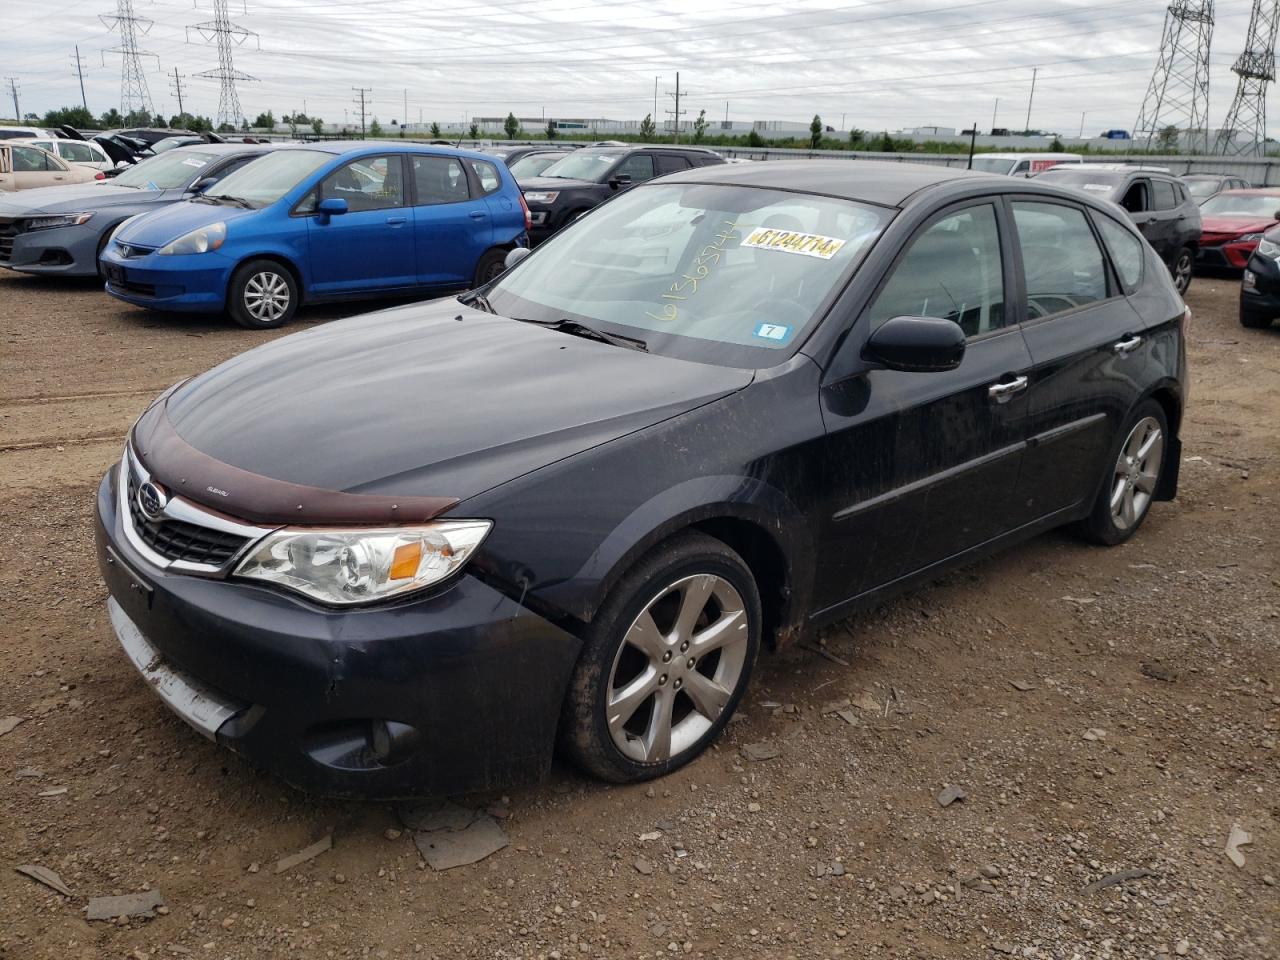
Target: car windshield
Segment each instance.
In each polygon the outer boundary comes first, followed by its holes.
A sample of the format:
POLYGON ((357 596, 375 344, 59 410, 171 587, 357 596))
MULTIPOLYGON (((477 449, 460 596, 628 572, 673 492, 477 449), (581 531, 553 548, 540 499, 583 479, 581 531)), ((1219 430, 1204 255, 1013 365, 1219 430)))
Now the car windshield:
POLYGON ((1184 179, 1184 185, 1193 198, 1200 200, 1208 198, 1221 190, 1221 182, 1215 179, 1206 179, 1190 180, 1184 179))
POLYGON ((243 200, 257 208, 266 206, 277 201, 319 168, 335 159, 334 153, 310 150, 279 150, 252 161, 221 180, 212 192, 219 196, 229 196, 243 200))
POLYGON ((562 159, 562 155, 554 154, 532 154, 524 157, 512 164, 509 169, 514 178, 518 179, 522 177, 526 178, 544 175, 546 170, 551 166, 557 163, 562 159))
POLYGON ((1200 208, 1203 215, 1232 216, 1245 216, 1271 220, 1280 208, 1280 195, 1272 194, 1238 193, 1226 192, 1217 195, 1204 202, 1200 208))
POLYGON ((183 150, 148 158, 123 171, 109 182, 116 185, 146 189, 163 190, 184 187, 199 179, 201 170, 207 167, 217 158, 217 154, 183 150))
POLYGON ((1117 175, 1099 171, 1090 171, 1085 164, 1081 166, 1069 169, 1058 167, 1040 174, 1036 179, 1057 185, 1075 187, 1105 197, 1112 195, 1121 179, 1117 175))
POLYGON ((1005 158, 997 158, 974 156, 972 163, 972 169, 979 172, 1007 175, 1012 171, 1016 161, 1005 158))
POLYGON ((566 319, 644 342, 650 351, 727 366, 756 367, 771 365, 790 355, 890 218, 888 210, 845 200, 741 186, 693 184, 660 184, 641 187, 616 198, 550 240, 486 291, 489 303, 498 314, 548 323, 566 319))
POLYGON ((600 182, 608 171, 622 155, 613 151, 604 153, 584 151, 579 151, 563 158, 549 166, 542 175, 548 177, 600 182))

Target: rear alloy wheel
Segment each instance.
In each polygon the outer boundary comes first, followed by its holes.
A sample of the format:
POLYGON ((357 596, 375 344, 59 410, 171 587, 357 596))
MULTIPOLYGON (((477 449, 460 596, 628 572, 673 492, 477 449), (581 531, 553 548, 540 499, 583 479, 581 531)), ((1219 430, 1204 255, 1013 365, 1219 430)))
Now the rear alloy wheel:
POLYGON ((727 545, 705 535, 688 533, 658 548, 620 581, 591 625, 571 686, 561 727, 561 746, 583 769, 613 782, 636 782, 668 773, 696 757, 719 735, 744 693, 760 645, 761 617, 758 590, 745 563, 727 545))
POLYGON ((505 263, 507 251, 499 249, 491 249, 481 257, 477 266, 474 279, 473 289, 481 287, 493 281, 505 271, 505 263))
POLYGON ((1192 277, 1194 257, 1190 247, 1183 247, 1179 251, 1171 270, 1172 277, 1177 291, 1180 295, 1184 295, 1189 287, 1192 277))
POLYGON ((239 326, 251 329, 268 329, 283 326, 297 311, 298 300, 297 285, 290 272, 276 261, 256 260, 243 265, 236 272, 229 287, 228 308, 232 317, 239 326))
POLYGON ((1132 536, 1146 517, 1158 486, 1168 444, 1168 427, 1163 408, 1153 400, 1145 400, 1128 420, 1123 441, 1114 457, 1091 514, 1085 522, 1085 532, 1095 541, 1109 545, 1118 544, 1132 536))

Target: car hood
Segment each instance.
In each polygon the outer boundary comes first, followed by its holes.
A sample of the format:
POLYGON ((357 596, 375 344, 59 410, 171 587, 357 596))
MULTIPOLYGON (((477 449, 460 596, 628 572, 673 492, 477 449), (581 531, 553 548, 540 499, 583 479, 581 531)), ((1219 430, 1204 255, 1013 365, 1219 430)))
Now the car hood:
MULTIPOLYGON (((1276 226, 1276 220, 1270 217, 1264 218, 1248 216, 1202 215, 1202 233, 1207 234, 1227 234, 1238 235, 1250 233, 1262 233, 1276 226)), ((1277 206, 1280 207, 1280 198, 1277 198, 1277 206)))
POLYGON ((577 179, 554 177, 532 177, 518 179, 518 185, 522 191, 552 191, 579 188, 588 188, 600 186, 597 182, 577 179))
POLYGON ((97 181, 91 183, 63 185, 30 189, 4 195, 0 202, 0 214, 9 216, 45 213, 84 212, 145 201, 159 196, 159 192, 114 185, 109 182, 97 181))
POLYGON ((130 223, 114 236, 117 240, 133 245, 144 247, 161 247, 198 228, 217 222, 228 222, 259 211, 222 204, 215 204, 186 200, 162 207, 130 223))
MULTIPOLYGON (((662 421, 748 386, 753 371, 701 364, 623 348, 476 311, 449 299, 347 319, 258 347, 176 388, 161 405, 168 427, 210 467, 209 475, 233 477, 229 485, 212 482, 196 467, 190 477, 177 468, 165 470, 169 483, 182 482, 183 494, 237 515, 235 476, 376 498, 400 497, 463 500, 536 469, 662 421)), ((147 436, 135 438, 150 467, 147 436)), ((688 456, 688 451, 654 451, 655 456, 688 456)))

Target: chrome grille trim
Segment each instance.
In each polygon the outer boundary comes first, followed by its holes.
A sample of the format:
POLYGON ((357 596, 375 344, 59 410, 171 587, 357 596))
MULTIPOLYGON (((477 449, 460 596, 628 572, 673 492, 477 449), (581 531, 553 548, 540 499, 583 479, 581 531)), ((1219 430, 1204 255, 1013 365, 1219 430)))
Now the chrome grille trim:
POLYGON ((261 527, 243 523, 215 514, 184 498, 171 494, 162 511, 162 519, 190 525, 218 534, 243 538, 242 542, 225 561, 215 564, 173 558, 164 555, 145 542, 135 523, 130 489, 152 481, 151 476, 136 457, 130 445, 126 445, 117 477, 117 493, 119 521, 124 535, 130 546, 149 563, 161 569, 206 577, 225 577, 254 544, 278 527, 261 527))

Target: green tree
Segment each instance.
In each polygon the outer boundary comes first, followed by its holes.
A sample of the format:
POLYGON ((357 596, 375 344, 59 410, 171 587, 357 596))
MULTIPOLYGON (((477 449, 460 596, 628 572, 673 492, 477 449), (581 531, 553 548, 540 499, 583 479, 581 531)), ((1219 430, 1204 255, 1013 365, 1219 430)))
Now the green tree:
POLYGON ((43 118, 43 126, 54 127, 66 125, 78 128, 90 128, 96 125, 95 117, 85 108, 81 107, 66 107, 56 110, 49 111, 43 118))
POLYGON ((1176 151, 1179 137, 1179 129, 1174 125, 1168 125, 1159 131, 1156 145, 1159 150, 1165 153, 1171 153, 1176 151))
POLYGON ((368 136, 375 138, 380 138, 383 134, 383 129, 375 115, 368 129, 368 136))
POLYGON ((273 130, 276 122, 272 111, 268 110, 267 112, 259 114, 252 124, 254 128, 262 129, 264 128, 269 131, 273 130))
POLYGON ((157 127, 164 128, 165 126, 165 118, 159 113, 155 113, 152 119, 152 124, 157 127))
POLYGON ((322 118, 314 116, 310 118, 310 122, 313 132, 318 136, 324 133, 324 122, 322 118))
POLYGON ((697 143, 702 141, 709 125, 706 119, 705 109, 701 109, 695 121, 693 127, 693 141, 697 143))
POLYGON ((856 148, 863 145, 866 136, 865 131, 854 128, 849 131, 849 143, 852 148, 856 148))
POLYGON ((249 123, 247 119, 242 117, 242 121, 241 125, 240 132, 247 134, 250 132, 250 128, 249 123))
POLYGON ((479 124, 473 121, 469 126, 468 135, 471 140, 478 140, 480 133, 479 124))
POLYGON ((546 133, 546 137, 548 140, 557 139, 558 133, 554 119, 552 119, 547 122, 546 133))
POLYGON ((513 112, 510 112, 504 122, 504 130, 508 139, 514 139, 520 131, 520 124, 513 112))
POLYGON ((152 121, 152 116, 149 111, 136 109, 129 112, 124 118, 123 125, 127 127, 146 127, 151 125, 152 121))
POLYGON ((746 143, 750 147, 763 147, 767 144, 762 136, 753 128, 748 134, 746 143))
POLYGON ((879 141, 875 149, 881 152, 895 152, 895 144, 892 137, 885 131, 879 141))
POLYGON ((431 137, 437 139, 441 138, 441 129, 438 123, 433 121, 430 126, 430 133, 431 137))
POLYGON ((187 128, 194 132, 207 132, 213 130, 213 123, 210 118, 203 116, 194 116, 187 128))
POLYGON ((646 114, 639 127, 639 135, 642 140, 647 142, 653 139, 656 133, 656 126, 652 114, 646 114))
POLYGON ((820 146, 824 129, 822 121, 819 115, 815 114, 809 127, 810 136, 809 143, 811 149, 816 149, 820 146))
POLYGON ((1059 137, 1055 135, 1055 136, 1049 147, 1050 152, 1060 153, 1065 152, 1066 148, 1065 146, 1059 137))
POLYGON ((124 118, 115 107, 103 113, 100 119, 101 125, 104 129, 113 129, 122 127, 124 124, 124 118))
POLYGON ((236 128, 232 123, 224 122, 218 125, 217 130, 218 133, 234 133, 236 128))
POLYGON ((300 119, 305 121, 305 116, 298 114, 287 114, 282 117, 282 122, 286 123, 289 127, 290 134, 293 138, 297 136, 298 128, 300 119))

